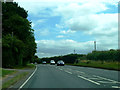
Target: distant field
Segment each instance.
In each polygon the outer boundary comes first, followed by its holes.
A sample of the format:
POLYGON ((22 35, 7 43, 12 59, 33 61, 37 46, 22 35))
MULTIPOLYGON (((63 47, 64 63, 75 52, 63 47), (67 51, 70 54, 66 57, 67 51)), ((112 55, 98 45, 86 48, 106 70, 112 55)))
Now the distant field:
POLYGON ((99 61, 88 60, 84 60, 80 61, 80 62, 76 64, 76 63, 70 65, 81 66, 91 67, 100 68, 108 69, 115 70, 120 70, 120 65, 119 67, 120 63, 120 62, 111 62, 103 61, 105 62, 99 61))

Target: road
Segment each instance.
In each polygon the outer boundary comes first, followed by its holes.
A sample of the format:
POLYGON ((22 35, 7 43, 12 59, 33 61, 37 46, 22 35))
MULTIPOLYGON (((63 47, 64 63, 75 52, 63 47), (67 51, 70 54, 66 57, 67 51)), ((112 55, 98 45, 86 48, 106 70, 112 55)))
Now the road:
POLYGON ((49 65, 48 64, 44 65, 40 64, 41 65, 37 65, 37 69, 35 73, 31 78, 23 87, 24 88, 120 88, 119 86, 120 82, 118 80, 118 71, 108 70, 92 68, 84 67, 71 66, 67 65, 63 66, 49 65))

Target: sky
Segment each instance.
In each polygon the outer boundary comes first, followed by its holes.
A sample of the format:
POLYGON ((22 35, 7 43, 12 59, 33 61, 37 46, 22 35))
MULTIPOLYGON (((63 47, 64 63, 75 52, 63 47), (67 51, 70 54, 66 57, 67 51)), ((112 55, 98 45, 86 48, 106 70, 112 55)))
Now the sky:
POLYGON ((92 52, 94 49, 94 41, 96 41, 97 45, 97 50, 101 50, 118 49, 118 1, 120 0, 35 0, 13 0, 16 2, 22 7, 26 10, 28 11, 28 20, 33 22, 32 23, 32 28, 34 29, 35 41, 37 44, 37 51, 36 56, 37 54, 40 58, 43 57, 49 57, 61 55, 72 54, 75 48, 75 50, 77 54, 86 54, 92 52))

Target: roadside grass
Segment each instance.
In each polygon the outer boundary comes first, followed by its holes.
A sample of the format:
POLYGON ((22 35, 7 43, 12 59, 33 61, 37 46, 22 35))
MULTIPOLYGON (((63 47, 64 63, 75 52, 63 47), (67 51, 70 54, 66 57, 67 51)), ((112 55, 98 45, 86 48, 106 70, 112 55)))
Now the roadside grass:
POLYGON ((10 80, 3 84, 2 86, 3 90, 4 88, 8 88, 12 85, 16 83, 18 81, 23 78, 27 75, 28 75, 28 72, 23 72, 25 73, 22 73, 14 77, 10 80))
POLYGON ((2 68, 0 68, 0 78, 2 75, 2 68))
POLYGON ((119 67, 120 63, 120 62, 114 62, 110 61, 112 62, 108 61, 110 62, 106 61, 100 61, 86 60, 82 60, 78 63, 70 64, 68 65, 80 66, 89 67, 100 68, 114 70, 120 70, 120 65, 119 67))
POLYGON ((17 66, 13 68, 15 69, 34 69, 35 68, 35 64, 28 64, 25 66, 17 66))
POLYGON ((12 70, 6 70, 2 69, 2 74, 1 72, 3 78, 4 77, 7 75, 10 75, 16 73, 18 71, 12 70))

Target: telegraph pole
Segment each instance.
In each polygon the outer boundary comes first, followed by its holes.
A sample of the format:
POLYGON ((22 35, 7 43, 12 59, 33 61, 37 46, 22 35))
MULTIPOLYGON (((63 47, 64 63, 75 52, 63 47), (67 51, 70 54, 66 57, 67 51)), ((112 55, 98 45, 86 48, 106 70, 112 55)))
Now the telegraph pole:
POLYGON ((96 51, 96 41, 94 41, 94 51, 96 51))
POLYGON ((75 48, 74 50, 74 55, 75 53, 75 48))

